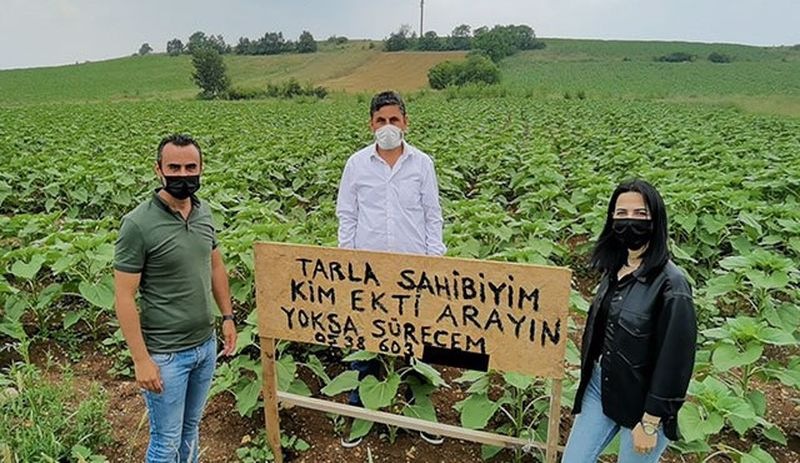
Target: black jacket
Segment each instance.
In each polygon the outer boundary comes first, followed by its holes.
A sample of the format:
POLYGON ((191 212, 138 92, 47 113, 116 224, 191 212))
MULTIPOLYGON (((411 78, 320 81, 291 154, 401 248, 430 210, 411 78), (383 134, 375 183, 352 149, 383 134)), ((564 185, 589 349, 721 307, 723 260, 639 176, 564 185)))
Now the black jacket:
POLYGON ((666 436, 672 440, 678 440, 677 414, 684 401, 694 365, 697 329, 695 312, 689 283, 681 270, 670 261, 660 268, 654 269, 645 274, 639 269, 631 279, 619 284, 611 299, 605 333, 594 333, 595 317, 610 284, 610 275, 604 275, 590 309, 582 341, 581 378, 573 410, 574 414, 580 413, 584 393, 591 377, 592 365, 587 356, 593 336, 604 334, 605 338, 601 359, 602 375, 601 395, 604 414, 623 427, 634 428, 645 412, 661 418, 666 436))

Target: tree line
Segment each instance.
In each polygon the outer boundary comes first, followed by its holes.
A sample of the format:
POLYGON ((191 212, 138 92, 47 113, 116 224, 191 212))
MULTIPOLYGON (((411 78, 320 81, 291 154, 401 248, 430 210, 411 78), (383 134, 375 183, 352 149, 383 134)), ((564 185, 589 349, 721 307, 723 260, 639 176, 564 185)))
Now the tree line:
POLYGON ((191 35, 186 43, 177 38, 168 41, 166 47, 167 54, 171 56, 177 56, 185 54, 192 54, 201 49, 211 49, 220 54, 259 55, 273 55, 287 53, 315 53, 318 48, 315 38, 309 31, 303 31, 297 41, 287 40, 281 32, 268 32, 256 39, 241 37, 236 45, 227 44, 222 35, 215 35, 197 31, 191 35))
POLYGON ((385 51, 400 51, 407 50, 430 51, 448 51, 469 50, 480 51, 496 62, 519 51, 545 48, 544 42, 537 40, 533 29, 527 25, 497 25, 491 28, 484 26, 472 30, 471 25, 463 24, 453 29, 450 35, 439 37, 435 31, 425 32, 422 37, 418 37, 408 25, 401 26, 399 30, 391 34, 384 42, 385 51))

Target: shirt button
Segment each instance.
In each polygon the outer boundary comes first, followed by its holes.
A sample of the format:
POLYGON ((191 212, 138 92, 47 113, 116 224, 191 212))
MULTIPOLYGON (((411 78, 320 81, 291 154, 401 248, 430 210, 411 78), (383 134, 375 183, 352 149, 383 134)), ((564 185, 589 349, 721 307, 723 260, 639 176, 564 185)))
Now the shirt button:
POLYGON ((608 382, 610 380, 608 379, 610 378, 606 377, 605 376, 604 381, 608 382))
POLYGON ((611 352, 610 351, 606 351, 606 355, 611 355, 611 352))

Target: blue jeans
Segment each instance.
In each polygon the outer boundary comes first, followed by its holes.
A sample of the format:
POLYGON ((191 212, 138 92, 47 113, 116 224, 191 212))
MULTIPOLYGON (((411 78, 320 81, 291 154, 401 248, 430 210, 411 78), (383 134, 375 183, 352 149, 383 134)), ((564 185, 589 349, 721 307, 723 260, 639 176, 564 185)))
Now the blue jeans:
POLYGON ((622 427, 609 418, 603 413, 601 398, 601 369, 599 364, 595 364, 590 381, 588 385, 583 399, 581 411, 576 417, 562 459, 562 463, 584 463, 595 462, 604 449, 608 446, 616 435, 620 432, 620 449, 617 463, 656 463, 664 452, 669 442, 660 426, 656 447, 650 452, 646 454, 638 454, 633 447, 631 429, 622 427))
POLYGON ((149 415, 150 427, 150 440, 146 455, 146 463, 197 463, 199 454, 199 426, 214 373, 216 358, 216 336, 212 335, 209 339, 196 347, 173 353, 152 353, 151 357, 159 369, 163 387, 161 394, 142 390, 149 415))

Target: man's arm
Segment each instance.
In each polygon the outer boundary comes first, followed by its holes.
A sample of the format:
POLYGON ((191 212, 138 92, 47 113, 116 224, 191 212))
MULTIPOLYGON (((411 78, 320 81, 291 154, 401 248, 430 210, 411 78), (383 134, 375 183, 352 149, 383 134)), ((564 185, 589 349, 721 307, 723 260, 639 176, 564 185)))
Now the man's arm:
MULTIPOLYGON (((233 314, 228 277, 219 248, 215 248, 212 252, 211 256, 212 262, 212 292, 217 305, 223 316, 233 314)), ((224 340, 224 349, 222 353, 227 356, 233 355, 235 351, 237 334, 234 321, 232 320, 224 320, 222 325, 224 340)))
POLYGON ((357 226, 358 206, 355 185, 355 176, 353 170, 352 162, 348 161, 344 169, 340 183, 337 199, 336 212, 339 221, 338 230, 338 244, 340 248, 354 249, 357 226))
POLYGON ((421 186, 422 200, 422 204, 424 212, 426 249, 426 254, 440 256, 445 254, 446 248, 443 242, 443 220, 439 194, 438 183, 434 167, 432 161, 426 165, 426 170, 424 174, 421 186))
POLYGON ((162 392, 163 388, 158 367, 152 360, 147 350, 141 330, 140 320, 135 300, 135 296, 139 286, 141 273, 127 273, 115 269, 114 277, 115 287, 115 304, 116 314, 124 337, 131 352, 134 363, 136 383, 142 388, 157 393, 162 392))

